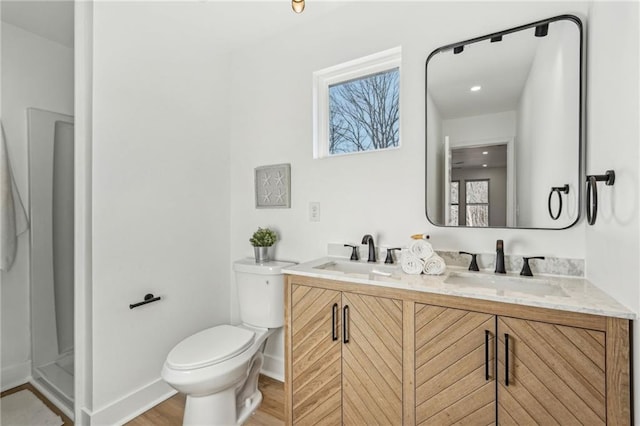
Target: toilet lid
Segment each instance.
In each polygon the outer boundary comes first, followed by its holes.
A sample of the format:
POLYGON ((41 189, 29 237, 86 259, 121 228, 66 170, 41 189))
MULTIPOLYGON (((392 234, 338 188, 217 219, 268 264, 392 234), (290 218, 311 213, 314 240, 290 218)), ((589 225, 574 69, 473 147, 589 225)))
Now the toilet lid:
POLYGON ((176 369, 192 369, 204 367, 219 363, 233 357, 247 349, 253 342, 255 338, 255 333, 249 330, 229 325, 221 325, 201 331, 185 339, 179 343, 172 349, 167 358, 167 363, 169 367, 176 369))

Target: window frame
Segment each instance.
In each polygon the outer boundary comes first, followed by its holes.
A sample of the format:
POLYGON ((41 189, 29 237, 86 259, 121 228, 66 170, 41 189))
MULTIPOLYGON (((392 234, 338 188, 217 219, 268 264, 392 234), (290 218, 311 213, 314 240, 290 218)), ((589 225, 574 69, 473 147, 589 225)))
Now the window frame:
POLYGON ((464 181, 465 183, 465 226, 470 226, 482 228, 490 227, 491 220, 490 196, 490 178, 480 178, 478 179, 469 179, 464 181), (467 188, 467 184, 474 182, 487 182, 487 203, 472 203, 468 202, 467 188), (467 219, 468 219, 467 210, 469 206, 487 206, 487 226, 473 225, 469 225, 467 219))
POLYGON ((313 73, 313 159, 336 157, 347 155, 378 152, 401 148, 402 116, 402 83, 401 46, 393 48, 317 71, 313 73), (399 127, 398 146, 389 148, 333 154, 329 154, 329 88, 334 85, 347 82, 394 69, 398 68, 399 78, 399 97, 398 101, 399 127))
MULTIPOLYGON (((461 203, 460 205, 461 185, 461 180, 457 179, 459 180, 454 180, 450 181, 450 190, 454 183, 457 184, 458 188, 458 193, 457 191, 458 196, 456 202, 455 202, 450 198, 449 206, 450 214, 451 216, 451 207, 455 205, 456 206, 458 207, 458 218, 457 222, 455 226, 460 226, 460 209, 461 203)), ((466 216, 466 206, 465 208, 465 218, 466 216)), ((450 224, 447 226, 453 226, 455 225, 450 224)))

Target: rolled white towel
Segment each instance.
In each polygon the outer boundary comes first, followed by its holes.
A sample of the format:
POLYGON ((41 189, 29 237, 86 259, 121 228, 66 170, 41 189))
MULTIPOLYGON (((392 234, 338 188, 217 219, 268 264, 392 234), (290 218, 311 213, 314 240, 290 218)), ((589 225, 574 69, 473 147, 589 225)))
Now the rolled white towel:
POLYGON ((430 243, 424 240, 416 240, 409 246, 409 251, 415 256, 421 259, 428 259, 435 253, 430 243))
POLYGON ((418 257, 412 254, 410 250, 402 250, 402 257, 401 262, 402 270, 407 274, 414 275, 418 275, 422 273, 424 266, 424 261, 418 257))
POLYGON ((433 254, 430 258, 425 260, 423 270, 424 273, 428 275, 440 275, 444 273, 446 269, 446 265, 444 260, 440 256, 433 254))

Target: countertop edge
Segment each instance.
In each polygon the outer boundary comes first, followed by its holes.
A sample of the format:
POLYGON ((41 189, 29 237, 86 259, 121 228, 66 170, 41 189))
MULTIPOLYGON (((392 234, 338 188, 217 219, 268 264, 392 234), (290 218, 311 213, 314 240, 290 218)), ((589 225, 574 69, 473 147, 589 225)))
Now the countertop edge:
MULTIPOLYGON (((571 304, 564 304, 546 299, 542 300, 517 298, 490 294, 464 294, 454 291, 445 291, 426 285, 409 287, 408 279, 416 280, 421 278, 426 281, 431 280, 433 282, 442 281, 442 276, 409 275, 401 273, 407 279, 402 279, 397 283, 381 281, 375 281, 364 278, 355 277, 348 274, 338 274, 319 271, 308 271, 315 265, 337 259, 343 261, 348 259, 329 257, 325 257, 282 269, 282 274, 294 275, 364 285, 371 285, 409 291, 414 291, 449 296, 505 303, 515 305, 535 307, 615 318, 630 320, 635 320, 638 316, 599 288, 584 278, 566 277, 545 277, 559 281, 567 280, 580 281, 582 285, 592 287, 591 292, 600 293, 606 297, 609 304, 616 304, 620 306, 616 310, 609 307, 600 308, 593 306, 578 306, 571 304)), ((448 267, 448 271, 459 269, 448 267)))

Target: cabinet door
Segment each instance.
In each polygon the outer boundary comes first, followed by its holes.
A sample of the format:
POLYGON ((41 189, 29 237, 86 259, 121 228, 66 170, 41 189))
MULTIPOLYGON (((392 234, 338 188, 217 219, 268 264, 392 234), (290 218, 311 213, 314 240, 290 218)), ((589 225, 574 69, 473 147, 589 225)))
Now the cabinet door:
POLYGON ((416 414, 416 423, 428 425, 447 425, 451 424, 482 425, 495 424, 495 316, 491 315, 435 306, 416 304, 415 320, 416 414))
POLYGON ((378 424, 395 425, 402 425, 402 301, 350 293, 343 293, 343 319, 347 325, 343 339, 343 423, 347 425, 374 425, 378 424))
POLYGON ((341 292, 298 285, 292 285, 291 295, 292 353, 292 397, 293 423, 298 425, 315 424, 337 425, 341 423, 341 399, 341 357, 340 318, 341 292))
POLYGON ((605 386, 605 337, 603 332, 517 319, 500 317, 498 321, 498 420, 500 424, 559 424, 563 425, 582 424, 596 425, 606 423, 605 386))

